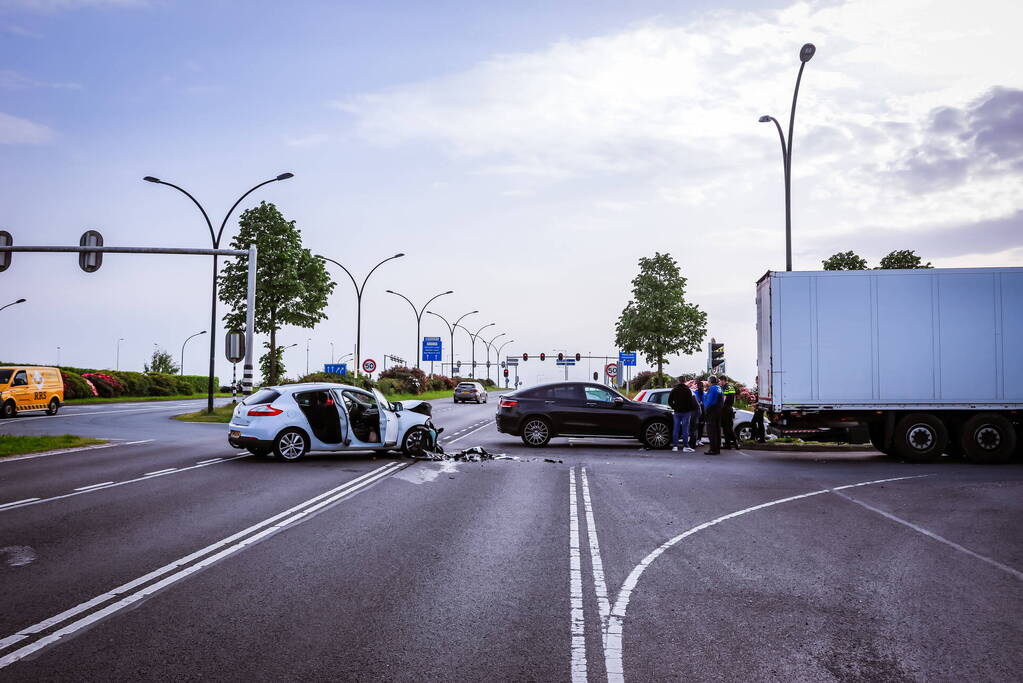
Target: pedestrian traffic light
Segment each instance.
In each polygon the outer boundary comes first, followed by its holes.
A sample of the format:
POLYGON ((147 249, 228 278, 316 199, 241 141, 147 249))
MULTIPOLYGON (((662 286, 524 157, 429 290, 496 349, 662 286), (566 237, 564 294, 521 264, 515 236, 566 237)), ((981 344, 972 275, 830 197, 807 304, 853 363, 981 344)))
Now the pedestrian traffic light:
POLYGON ((581 353, 578 353, 578 351, 575 355, 575 359, 577 362, 581 361, 581 353))
POLYGON ((724 344, 712 342, 710 345, 710 350, 709 369, 712 370, 724 364, 725 360, 725 351, 724 344))
POLYGON ((509 375, 509 371, 506 367, 503 371, 503 375, 507 378, 509 375))
POLYGON ((523 362, 528 361, 529 354, 527 353, 523 353, 522 356, 522 360, 525 361, 523 362))
POLYGON ((542 361, 545 361, 545 353, 541 352, 539 355, 539 359, 542 361))
POLYGON ((558 359, 559 361, 563 361, 564 359, 564 354, 559 352, 558 355, 558 359))

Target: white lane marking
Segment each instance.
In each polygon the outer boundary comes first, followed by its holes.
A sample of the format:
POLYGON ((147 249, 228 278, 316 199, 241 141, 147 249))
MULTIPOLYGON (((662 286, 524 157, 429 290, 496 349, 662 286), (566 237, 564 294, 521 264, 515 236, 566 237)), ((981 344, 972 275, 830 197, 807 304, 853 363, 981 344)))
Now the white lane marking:
POLYGON ((124 443, 124 445, 134 445, 148 443, 155 441, 155 439, 148 439, 144 440, 130 441, 124 443))
POLYGON ((836 490, 836 495, 878 514, 892 521, 896 522, 937 541, 947 545, 956 550, 1004 571, 1017 579, 1023 580, 1023 573, 994 559, 981 555, 963 546, 915 524, 884 511, 836 490))
POLYGON ((121 598, 110 605, 68 624, 56 631, 0 658, 1 669, 71 634, 146 598, 178 581, 278 532, 330 504, 366 487, 396 470, 405 467, 405 463, 397 462, 388 464, 314 497, 178 560, 48 619, 28 627, 0 641, 0 649, 5 649, 15 643, 65 621, 85 611, 114 599, 121 598), (174 571, 159 581, 138 590, 141 585, 174 571), (181 569, 177 568, 203 557, 200 562, 181 569), (211 555, 210 553, 221 548, 225 548, 211 555))
POLYGON ((450 439, 445 443, 451 443, 459 440, 467 436, 480 430, 485 428, 491 424, 488 420, 474 429, 462 435, 452 439, 450 439))
POLYGON ((201 465, 209 464, 211 463, 220 461, 224 458, 217 457, 219 458, 214 458, 202 461, 200 461, 196 464, 201 465))
POLYGON ((584 508, 585 512, 594 585, 598 603, 598 609, 601 622, 601 631, 604 635, 610 608, 608 594, 593 511, 588 483, 586 468, 581 467, 581 482, 584 508))
POLYGON ((676 536, 653 550, 634 568, 620 588, 613 607, 609 616, 605 641, 605 657, 608 683, 622 683, 624 679, 622 650, 624 622, 630 597, 644 571, 656 559, 667 550, 693 534, 731 519, 756 511, 785 503, 841 490, 863 486, 921 478, 933 475, 916 475, 870 481, 819 490, 775 500, 733 512, 696 526, 676 536))
POLYGON ((585 640, 585 618, 583 600, 579 521, 577 505, 577 493, 575 471, 574 467, 569 470, 570 493, 569 510, 570 534, 569 552, 570 557, 571 632, 572 636, 571 655, 571 668, 572 680, 581 683, 586 683, 587 679, 586 647, 585 640))
POLYGON ((217 462, 227 462, 235 459, 251 457, 249 453, 224 459, 218 459, 213 462, 180 468, 163 474, 155 474, 151 476, 144 476, 120 482, 109 482, 79 489, 75 489, 73 493, 64 494, 41 499, 36 499, 31 502, 0 508, 0 512, 31 505, 35 505, 85 494, 138 482, 147 481, 160 476, 167 476, 171 474, 184 472, 211 465, 217 462))
POLYGON ((149 477, 176 471, 178 468, 168 468, 161 470, 147 473, 143 476, 149 477))
POLYGON ((7 507, 14 506, 39 500, 39 498, 28 498, 30 499, 25 499, 2 504, 0 504, 0 510, 7 507))
POLYGON ((104 482, 86 486, 73 489, 76 491, 85 491, 101 487, 108 486, 114 483, 113 481, 107 481, 109 482, 104 482))

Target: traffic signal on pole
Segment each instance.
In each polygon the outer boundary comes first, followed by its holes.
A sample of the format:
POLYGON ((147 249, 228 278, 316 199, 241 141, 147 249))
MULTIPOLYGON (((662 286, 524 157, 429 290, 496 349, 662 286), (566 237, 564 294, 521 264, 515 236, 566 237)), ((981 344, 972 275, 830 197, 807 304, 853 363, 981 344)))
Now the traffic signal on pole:
POLYGON ((578 351, 575 355, 575 359, 577 362, 581 361, 581 353, 578 353, 578 351))
POLYGON ((710 343, 710 369, 712 370, 724 364, 725 360, 725 349, 723 343, 710 343))
MULTIPOLYGON (((0 272, 5 271, 10 266, 11 260, 11 252, 0 252, 0 272)), ((0 246, 12 246, 13 242, 12 235, 6 231, 0 231, 0 246)))
POLYGON ((523 353, 522 356, 522 360, 525 361, 523 362, 528 361, 529 355, 528 353, 523 353))
POLYGON ((539 355, 539 359, 542 361, 545 361, 546 355, 545 357, 545 353, 541 352, 539 355))
POLYGON ((506 367, 503 371, 503 375, 507 378, 509 375, 509 371, 506 367))
POLYGON ((593 373, 593 380, 596 381, 598 380, 598 373, 599 372, 595 371, 593 373))
MULTIPOLYGON (((99 251, 84 251, 79 253, 79 263, 82 270, 88 273, 96 272, 101 266, 103 258, 103 252, 99 251)), ((80 237, 80 246, 87 247, 102 247, 104 243, 102 235, 98 231, 92 230, 88 230, 80 237)))
POLYGON ((558 355, 558 359, 559 361, 563 361, 564 359, 564 354, 559 352, 558 355))

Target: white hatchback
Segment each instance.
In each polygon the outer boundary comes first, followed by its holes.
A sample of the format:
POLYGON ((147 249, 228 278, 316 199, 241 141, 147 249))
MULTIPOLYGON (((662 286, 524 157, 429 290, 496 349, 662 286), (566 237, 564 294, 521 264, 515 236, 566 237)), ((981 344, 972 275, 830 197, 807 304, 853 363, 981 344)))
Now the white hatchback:
POLYGON ((401 449, 405 454, 432 447, 438 432, 430 421, 432 407, 428 402, 415 400, 392 404, 377 390, 368 391, 357 387, 331 383, 306 383, 262 388, 236 406, 229 425, 228 441, 233 447, 246 449, 256 455, 274 455, 288 461, 297 460, 310 451, 340 452, 361 450, 386 451, 401 449))

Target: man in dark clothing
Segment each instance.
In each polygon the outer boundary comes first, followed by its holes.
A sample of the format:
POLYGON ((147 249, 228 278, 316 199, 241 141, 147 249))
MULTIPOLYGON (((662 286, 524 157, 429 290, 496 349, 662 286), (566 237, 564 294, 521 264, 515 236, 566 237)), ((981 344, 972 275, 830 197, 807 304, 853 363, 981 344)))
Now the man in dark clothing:
POLYGON ((764 417, 764 409, 758 406, 755 410, 752 422, 753 438, 759 443, 765 443, 766 439, 764 417))
POLYGON ((726 449, 737 449, 738 445, 734 431, 734 420, 735 416, 734 403, 736 392, 733 384, 726 383, 723 391, 724 399, 721 417, 721 427, 724 443, 722 447, 726 449))
POLYGON ((674 424, 672 446, 672 451, 677 453, 680 432, 683 440, 683 452, 695 452, 688 444, 690 432, 690 420, 697 414, 698 406, 695 398, 686 383, 684 377, 678 377, 678 383, 671 391, 668 398, 668 404, 673 410, 674 424))
POLYGON ((711 455, 720 454, 721 446, 721 429, 720 425, 723 400, 718 378, 714 376, 710 376, 710 388, 706 391, 703 401, 706 431, 710 441, 708 450, 704 454, 711 455))

